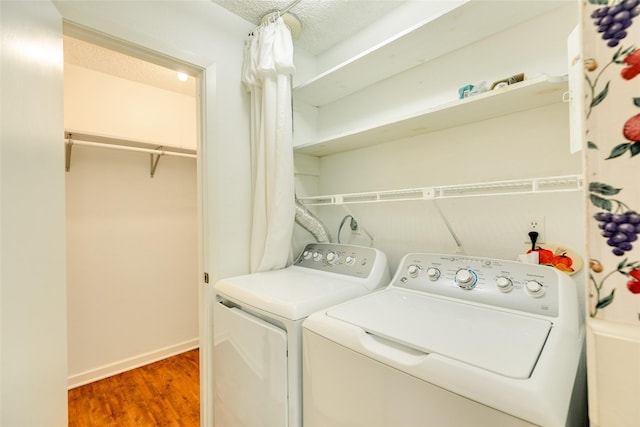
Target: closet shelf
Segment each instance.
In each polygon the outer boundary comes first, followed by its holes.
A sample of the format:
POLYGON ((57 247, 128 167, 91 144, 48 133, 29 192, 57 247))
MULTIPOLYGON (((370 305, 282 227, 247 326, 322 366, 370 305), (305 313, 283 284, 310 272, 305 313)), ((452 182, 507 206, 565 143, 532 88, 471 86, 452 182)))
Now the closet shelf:
POLYGON ((451 2, 452 6, 399 34, 346 61, 306 82, 296 86, 293 91, 295 99, 316 106, 325 105, 380 81, 445 54, 451 52, 496 33, 500 32, 559 7, 567 3, 559 0, 528 2, 512 1, 491 2, 479 0, 451 2))
POLYGON ((299 201, 308 206, 320 206, 337 205, 425 200, 512 195, 581 191, 583 187, 583 175, 567 175, 565 176, 545 177, 456 185, 428 187, 394 190, 305 197, 299 198, 299 201))
POLYGON ((107 149, 114 149, 126 151, 138 152, 150 154, 150 175, 153 179, 161 156, 167 155, 171 156, 193 158, 197 158, 197 150, 192 150, 172 147, 168 148, 151 143, 127 139, 117 138, 94 134, 71 131, 65 131, 65 169, 68 173, 71 167, 71 159, 72 149, 74 145, 85 146, 107 149))
POLYGON ((375 126, 359 129, 294 147, 295 153, 301 153, 320 157, 374 145, 472 123, 522 111, 563 102, 563 94, 568 91, 568 80, 566 76, 541 76, 501 88, 426 109, 417 113, 375 126))

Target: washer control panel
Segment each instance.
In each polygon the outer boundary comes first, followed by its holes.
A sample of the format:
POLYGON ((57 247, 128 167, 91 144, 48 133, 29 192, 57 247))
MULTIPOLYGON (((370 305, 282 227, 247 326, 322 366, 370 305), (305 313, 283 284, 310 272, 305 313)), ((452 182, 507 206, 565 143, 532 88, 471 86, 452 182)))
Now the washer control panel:
POLYGON ((307 245, 293 264, 297 266, 332 272, 357 277, 365 278, 371 275, 375 267, 380 268, 380 263, 385 264, 381 268, 386 268, 386 256, 381 252, 373 248, 342 244, 322 243, 313 243, 307 245))
POLYGON ((559 306, 559 297, 560 273, 551 267, 527 264, 520 262, 468 256, 413 253, 405 256, 401 262, 390 286, 398 287, 468 301, 553 317, 558 316, 559 306))

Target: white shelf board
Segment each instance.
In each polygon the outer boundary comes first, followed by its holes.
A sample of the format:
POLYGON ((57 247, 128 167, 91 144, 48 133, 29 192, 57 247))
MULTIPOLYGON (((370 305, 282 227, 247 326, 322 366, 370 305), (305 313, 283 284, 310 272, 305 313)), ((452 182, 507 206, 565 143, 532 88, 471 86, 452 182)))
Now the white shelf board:
POLYGON ((370 85, 494 34, 500 32, 566 4, 566 1, 557 0, 539 1, 501 1, 469 0, 461 4, 456 3, 447 11, 431 17, 417 25, 367 50, 306 82, 296 86, 293 91, 295 99, 316 106, 324 105, 360 90, 370 85))
POLYGON ((415 114, 369 128, 355 130, 295 147, 295 152, 317 156, 324 156, 436 131, 463 125, 517 112, 563 102, 563 95, 568 89, 567 77, 556 77, 542 76, 467 98, 426 109, 415 114))
POLYGON ((543 177, 501 181, 456 185, 428 187, 370 192, 305 197, 299 199, 304 205, 313 206, 321 206, 404 201, 445 199, 452 198, 497 196, 506 195, 516 195, 540 193, 549 193, 581 191, 583 187, 583 175, 567 175, 565 176, 543 177))

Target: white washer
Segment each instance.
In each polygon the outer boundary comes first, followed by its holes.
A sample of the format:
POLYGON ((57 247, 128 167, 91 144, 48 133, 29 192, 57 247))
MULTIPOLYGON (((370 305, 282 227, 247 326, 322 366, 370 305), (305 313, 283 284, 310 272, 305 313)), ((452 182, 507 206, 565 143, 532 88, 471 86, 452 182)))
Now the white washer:
POLYGON ((335 304, 364 295, 381 286, 388 284, 389 274, 386 256, 376 249, 349 245, 316 243, 308 245, 294 264, 284 269, 235 277, 221 280, 214 285, 216 300, 214 308, 214 365, 215 427, 300 427, 302 416, 302 369, 301 326, 304 319, 311 313, 335 304))
POLYGON ((586 426, 586 377, 584 361, 584 323, 574 280, 554 268, 486 258, 429 254, 408 254, 403 259, 391 283, 382 290, 313 314, 303 323, 304 427, 334 427, 501 426, 586 426))

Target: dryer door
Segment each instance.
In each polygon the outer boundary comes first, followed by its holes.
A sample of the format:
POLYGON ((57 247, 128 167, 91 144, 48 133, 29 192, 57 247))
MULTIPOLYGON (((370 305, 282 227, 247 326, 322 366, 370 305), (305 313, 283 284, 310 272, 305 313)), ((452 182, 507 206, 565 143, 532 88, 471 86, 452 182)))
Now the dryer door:
POLYGON ((287 336, 284 331, 237 308, 230 308, 219 302, 214 306, 214 347, 213 351, 214 363, 215 425, 219 427, 288 426, 287 382, 287 336))

